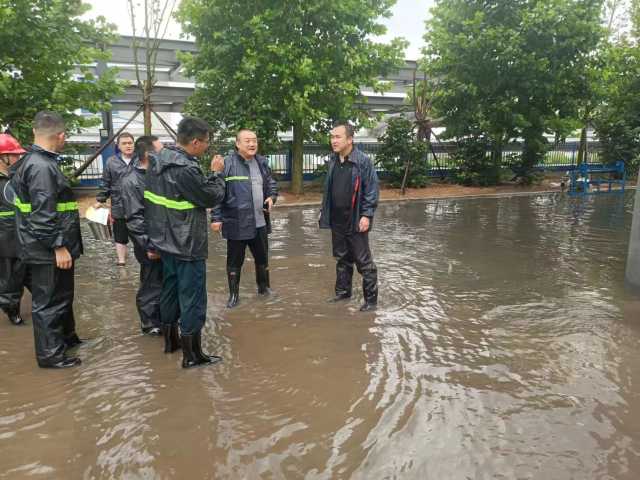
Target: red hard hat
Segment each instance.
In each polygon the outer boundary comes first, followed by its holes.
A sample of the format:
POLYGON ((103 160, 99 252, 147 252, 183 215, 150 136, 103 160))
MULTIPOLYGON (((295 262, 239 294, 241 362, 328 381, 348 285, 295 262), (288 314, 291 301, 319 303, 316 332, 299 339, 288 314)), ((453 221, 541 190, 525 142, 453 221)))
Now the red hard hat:
POLYGON ((23 149, 18 141, 12 136, 8 134, 0 134, 0 154, 23 154, 27 152, 23 149))

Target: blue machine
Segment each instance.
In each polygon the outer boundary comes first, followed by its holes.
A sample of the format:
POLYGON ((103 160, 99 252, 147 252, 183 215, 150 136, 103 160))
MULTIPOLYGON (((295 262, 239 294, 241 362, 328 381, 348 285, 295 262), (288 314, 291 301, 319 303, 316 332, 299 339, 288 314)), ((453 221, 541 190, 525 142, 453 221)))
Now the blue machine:
POLYGON ((616 161, 615 163, 607 165, 582 163, 569 172, 571 181, 570 182, 569 195, 581 195, 616 192, 624 193, 625 184, 626 178, 625 165, 623 161, 616 161), (621 188, 613 190, 612 185, 617 185, 621 188), (605 190, 600 188, 604 185, 609 187, 605 190))

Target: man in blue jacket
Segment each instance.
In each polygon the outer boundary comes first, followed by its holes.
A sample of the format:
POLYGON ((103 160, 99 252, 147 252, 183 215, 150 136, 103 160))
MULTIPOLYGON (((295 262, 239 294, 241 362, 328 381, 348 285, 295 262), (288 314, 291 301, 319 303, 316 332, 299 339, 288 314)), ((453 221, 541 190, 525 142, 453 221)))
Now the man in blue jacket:
POLYGON ((147 167, 144 213, 148 237, 148 249, 160 253, 163 266, 163 280, 160 309, 163 334, 165 338, 165 352, 169 353, 179 348, 176 344, 179 317, 183 355, 182 367, 187 368, 220 362, 222 358, 203 354, 201 347, 201 332, 206 320, 207 293, 206 288, 206 259, 208 255, 208 226, 206 209, 215 207, 224 199, 225 183, 220 174, 224 168, 224 160, 218 157, 213 159, 210 166, 211 173, 206 177, 201 170, 198 157, 202 156, 209 147, 210 127, 202 119, 187 116, 178 124, 177 145, 164 147, 147 167))
POLYGON ((265 157, 257 155, 258 141, 255 132, 248 129, 241 129, 236 135, 236 151, 225 159, 224 177, 226 184, 225 199, 220 206, 212 210, 212 230, 217 231, 222 230, 223 237, 227 239, 227 271, 229 290, 228 308, 232 308, 239 303, 239 286, 241 269, 245 258, 246 247, 248 246, 254 258, 258 294, 265 295, 270 294, 270 282, 268 264, 268 236, 271 232, 270 212, 277 199, 277 183, 274 179, 265 157))
POLYGON ((334 302, 350 298, 352 294, 352 279, 354 262, 363 279, 364 302, 360 309, 362 311, 374 310, 377 305, 378 289, 377 282, 377 268, 373 260, 369 245, 368 235, 378 202, 379 192, 377 175, 371 160, 363 153, 353 146, 354 129, 350 124, 342 123, 336 125, 331 132, 331 146, 334 153, 330 159, 324 190, 320 220, 320 228, 331 229, 333 254, 337 260, 336 273, 335 296, 330 301, 334 302))

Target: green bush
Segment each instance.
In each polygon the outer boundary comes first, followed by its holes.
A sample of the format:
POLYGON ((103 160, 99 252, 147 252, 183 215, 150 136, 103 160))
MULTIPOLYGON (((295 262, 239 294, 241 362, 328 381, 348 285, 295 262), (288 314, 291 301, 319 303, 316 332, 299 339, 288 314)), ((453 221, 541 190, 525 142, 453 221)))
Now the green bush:
POLYGON ((489 152, 490 148, 489 142, 483 138, 471 138, 458 142, 454 158, 459 169, 453 174, 454 182, 469 186, 491 186, 499 184, 502 179, 503 171, 500 159, 494 160, 489 152))
POLYGON ((400 117, 391 119, 384 134, 377 139, 381 144, 380 148, 376 155, 376 160, 383 168, 390 186, 400 187, 404 177, 407 161, 411 163, 406 186, 416 188, 425 187, 429 182, 427 161, 427 143, 417 140, 414 124, 408 119, 400 117))

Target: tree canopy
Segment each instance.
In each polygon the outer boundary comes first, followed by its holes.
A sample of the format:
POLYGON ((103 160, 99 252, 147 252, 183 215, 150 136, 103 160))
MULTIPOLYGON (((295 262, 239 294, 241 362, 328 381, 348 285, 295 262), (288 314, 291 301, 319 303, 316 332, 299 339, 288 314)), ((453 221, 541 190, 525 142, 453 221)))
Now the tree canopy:
POLYGON ((187 106, 187 111, 206 119, 224 136, 242 127, 255 129, 262 142, 277 142, 277 132, 293 130, 293 154, 292 191, 302 193, 302 142, 321 132, 326 132, 334 120, 350 120, 356 123, 363 123, 371 114, 353 105, 362 101, 361 87, 367 87, 381 92, 388 86, 377 79, 402 66, 405 41, 396 39, 386 44, 372 40, 372 36, 383 34, 385 30, 379 19, 388 15, 395 0, 319 0, 309 1, 263 0, 183 0, 178 13, 184 31, 195 38, 199 52, 185 59, 187 73, 195 78, 197 87, 187 106))
POLYGON ((31 122, 38 111, 46 109, 59 112, 64 115, 69 131, 99 123, 97 119, 83 117, 77 110, 83 109, 92 113, 111 108, 109 101, 121 88, 115 78, 115 71, 108 69, 98 79, 91 73, 90 67, 94 62, 108 58, 100 47, 113 41, 112 28, 103 19, 85 20, 79 18, 91 8, 80 0, 0 0, 0 125, 8 126, 13 134, 25 143, 31 141, 31 122))
POLYGON ((499 158, 504 144, 515 139, 523 141, 521 173, 526 174, 544 155, 547 143, 544 134, 553 133, 563 136, 575 129, 581 103, 588 94, 588 68, 605 32, 601 24, 602 0, 437 0, 427 27, 423 66, 430 76, 438 79, 440 86, 434 99, 434 106, 446 130, 445 137, 461 139, 475 138, 488 142, 495 158, 499 158))

